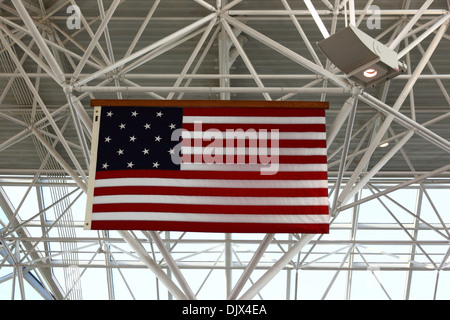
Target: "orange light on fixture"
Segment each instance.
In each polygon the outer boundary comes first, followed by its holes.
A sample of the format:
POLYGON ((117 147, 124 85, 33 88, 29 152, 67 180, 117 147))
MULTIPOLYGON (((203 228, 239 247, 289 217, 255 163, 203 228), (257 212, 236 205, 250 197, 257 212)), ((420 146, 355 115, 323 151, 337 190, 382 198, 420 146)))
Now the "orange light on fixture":
POLYGON ((367 78, 373 78, 377 76, 378 74, 377 70, 373 69, 368 69, 364 72, 364 76, 367 78))

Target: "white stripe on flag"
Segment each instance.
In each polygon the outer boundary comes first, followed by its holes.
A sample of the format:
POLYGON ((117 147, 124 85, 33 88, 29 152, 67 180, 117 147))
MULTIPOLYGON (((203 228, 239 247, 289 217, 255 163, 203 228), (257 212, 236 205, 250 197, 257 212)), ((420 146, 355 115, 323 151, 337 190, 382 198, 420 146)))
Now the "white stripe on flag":
POLYGON ((219 205, 265 206, 328 206, 328 197, 313 197, 309 198, 291 197, 278 197, 274 198, 266 197, 231 197, 225 196, 221 197, 215 196, 183 196, 153 195, 150 197, 147 195, 111 195, 107 196, 98 196, 94 197, 94 204, 136 203, 156 203, 179 204, 219 205))
MULTIPOLYGON (((221 155, 225 154, 232 155, 259 155, 261 152, 261 148, 238 148, 226 147, 226 144, 224 142, 224 147, 218 147, 214 146, 206 147, 181 147, 182 155, 199 154, 204 154, 205 149, 208 148, 209 151, 214 150, 214 155, 221 155)), ((269 151, 268 154, 273 155, 295 155, 302 156, 319 155, 326 156, 328 151, 324 148, 269 148, 265 149, 264 147, 265 152, 269 151)))
MULTIPOLYGON (((248 139, 249 133, 238 131, 229 132, 209 131, 191 131, 183 130, 181 135, 183 139, 190 139, 198 137, 208 141, 212 139, 217 139, 219 134, 225 139, 248 139)), ((326 140, 326 133, 322 132, 277 132, 277 138, 281 140, 326 140)), ((271 140, 271 133, 269 130, 267 133, 267 140, 271 140)))
POLYGON ((231 171, 252 172, 261 171, 261 169, 271 169, 271 166, 276 166, 276 172, 306 172, 327 171, 327 164, 277 164, 275 163, 266 165, 258 164, 209 164, 181 163, 181 170, 190 171, 231 171))
POLYGON ((183 116, 183 123, 193 123, 197 122, 215 124, 325 124, 326 122, 324 117, 243 117, 235 116, 237 117, 217 116, 210 117, 206 116, 183 116))
POLYGON ((205 214, 171 213, 145 212, 106 212, 95 214, 95 221, 123 220, 136 221, 170 221, 193 222, 233 223, 254 223, 277 224, 329 224, 329 215, 256 215, 234 214, 205 214))
POLYGON ((249 188, 254 189, 271 189, 275 188, 284 189, 324 189, 328 188, 328 180, 271 180, 243 180, 193 179, 180 179, 158 178, 117 178, 115 179, 100 179, 95 181, 95 188, 116 186, 119 187, 134 186, 138 187, 143 186, 180 187, 200 187, 245 189, 249 188))

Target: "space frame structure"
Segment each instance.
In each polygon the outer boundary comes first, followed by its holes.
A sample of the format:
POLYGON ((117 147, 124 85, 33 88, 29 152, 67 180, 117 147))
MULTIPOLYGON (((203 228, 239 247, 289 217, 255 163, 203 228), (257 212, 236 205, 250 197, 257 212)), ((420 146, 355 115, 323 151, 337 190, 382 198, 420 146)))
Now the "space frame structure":
POLYGON ((108 0, 2 0, 0 4, 0 299, 80 300, 85 299, 281 299, 447 299, 450 280, 450 64, 449 5, 448 1, 384 0, 259 1, 247 0, 108 0), (329 235, 299 234, 204 234, 146 231, 83 231, 92 128, 91 99, 330 101, 330 109, 327 113, 327 133, 331 230, 329 235), (409 67, 406 73, 375 88, 363 88, 353 83, 321 53, 316 43, 348 25, 355 25, 396 51, 409 67))

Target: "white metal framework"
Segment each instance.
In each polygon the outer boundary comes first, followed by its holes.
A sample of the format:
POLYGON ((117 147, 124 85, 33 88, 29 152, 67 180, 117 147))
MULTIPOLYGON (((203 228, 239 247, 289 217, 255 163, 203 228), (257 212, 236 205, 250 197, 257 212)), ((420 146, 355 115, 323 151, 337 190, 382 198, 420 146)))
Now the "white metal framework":
POLYGON ((0 5, 0 299, 377 299, 449 299, 450 269, 450 66, 449 3, 444 0, 295 0, 254 1, 250 0, 97 0, 1 0, 0 5), (91 98, 135 99, 312 100, 330 101, 330 109, 327 113, 331 231, 329 235, 273 234, 203 234, 172 232, 100 232, 83 230, 92 124, 91 98), (354 85, 322 55, 315 43, 343 28, 351 23, 396 50, 408 66, 408 72, 381 86, 364 90, 354 85))

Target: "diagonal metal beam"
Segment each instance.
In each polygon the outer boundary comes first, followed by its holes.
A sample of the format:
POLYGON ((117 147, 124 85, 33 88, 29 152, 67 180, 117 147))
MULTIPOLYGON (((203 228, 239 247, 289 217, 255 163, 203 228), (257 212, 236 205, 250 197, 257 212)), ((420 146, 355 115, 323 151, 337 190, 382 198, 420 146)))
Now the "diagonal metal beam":
POLYGON ((434 1, 435 0, 427 0, 417 12, 414 16, 402 30, 396 38, 392 42, 389 46, 389 48, 394 49, 396 48, 409 32, 414 26, 419 19, 421 18, 424 13, 434 1))
POLYGON ((337 85, 350 93, 352 90, 351 85, 347 82, 336 76, 336 75, 320 66, 289 49, 252 28, 246 25, 234 18, 226 14, 220 15, 225 18, 229 23, 264 44, 302 66, 315 73, 329 79, 337 85))
POLYGON ((314 238, 315 234, 303 234, 300 240, 295 243, 266 273, 251 287, 238 299, 242 300, 250 300, 268 284, 302 249, 314 238))
POLYGON ((422 175, 408 181, 402 183, 394 187, 387 189, 376 194, 362 199, 347 205, 344 205, 338 208, 339 211, 344 211, 348 209, 362 204, 395 191, 409 186, 418 183, 420 183, 432 177, 438 176, 440 174, 446 172, 450 170, 450 165, 445 166, 433 171, 422 175))
POLYGON ((65 84, 65 79, 63 71, 50 50, 46 44, 44 39, 27 11, 22 1, 18 0, 11 0, 16 8, 19 15, 22 19, 27 28, 31 33, 32 37, 33 37, 56 77, 59 83, 58 84, 62 86, 65 84))
MULTIPOLYGON (((56 123, 33 84, 29 78, 26 74, 26 72, 12 51, 3 35, 3 32, 0 32, 0 40, 7 49, 10 56, 16 65, 22 75, 25 82, 34 96, 42 110, 46 116, 46 120, 49 121, 57 136, 69 156, 76 167, 79 174, 75 174, 67 165, 68 172, 75 180, 84 191, 86 189, 86 185, 80 179, 78 175, 80 175, 84 181, 88 181, 85 174, 74 154, 56 123)), ((39 134, 35 128, 33 128, 35 134, 39 134)))
POLYGON ((92 39, 82 58, 73 74, 73 79, 78 79, 79 76, 90 56, 92 52, 97 45, 100 38, 103 34, 108 25, 109 21, 122 0, 114 0, 105 16, 96 33, 92 39))
POLYGON ((154 43, 112 64, 98 71, 83 79, 79 80, 74 84, 79 85, 83 85, 93 80, 98 78, 103 75, 126 64, 167 43, 175 39, 179 39, 184 37, 204 24, 217 17, 217 13, 212 13, 204 18, 199 20, 184 28, 154 43))
MULTIPOLYGON (((221 21, 224 28, 228 34, 234 45, 238 51, 245 64, 249 70, 259 88, 264 88, 264 85, 259 77, 250 60, 242 47, 230 26, 227 21, 223 18, 221 18, 221 21)), ((267 101, 271 101, 272 100, 269 94, 267 93, 263 93, 263 95, 267 101)))
POLYGON ((196 296, 192 291, 185 278, 181 272, 179 268, 168 249, 164 244, 158 233, 154 231, 147 231, 157 246, 166 261, 167 264, 182 288, 186 296, 190 300, 196 300, 196 296))
POLYGON ((175 297, 180 300, 185 300, 188 298, 167 275, 149 255, 145 249, 140 242, 127 231, 119 231, 120 234, 125 240, 136 252, 140 258, 145 264, 156 276, 167 288, 170 292, 175 297))
MULTIPOLYGON (((187 73, 191 67, 194 61, 211 32, 217 21, 217 18, 216 18, 212 20, 211 21, 206 29, 197 45, 191 55, 182 71, 179 76, 174 85, 174 87, 179 87, 181 83, 184 79, 187 73)), ((172 92, 167 96, 167 100, 171 100, 175 94, 176 93, 172 92)))
POLYGON ((335 194, 332 209, 332 213, 336 209, 337 205, 338 199, 339 194, 347 160, 354 124, 356 116, 358 102, 359 96, 353 96, 353 104, 349 118, 343 147, 342 152, 340 165, 338 173, 338 177, 334 189, 335 194))
MULTIPOLYGON (((62 299, 63 295, 60 287, 54 279, 50 268, 40 267, 40 263, 36 263, 36 267, 50 288, 50 290, 53 294, 56 299, 62 299)), ((13 205, 10 201, 6 193, 2 187, 0 187, 0 207, 4 213, 8 217, 13 217, 15 209, 13 205)), ((24 237, 25 239, 30 236, 27 231, 23 229, 17 231, 18 237, 24 237)), ((33 260, 37 260, 41 258, 41 255, 34 250, 29 254, 33 260)), ((22 241, 23 245, 27 251, 31 249, 31 242, 27 241, 22 241)), ((14 225, 18 224, 17 219, 14 223, 14 225)))
MULTIPOLYGON (((421 60, 415 70, 412 76, 402 91, 391 110, 398 113, 398 112, 409 95, 410 92, 413 88, 422 72, 436 49, 447 29, 449 24, 448 20, 439 30, 429 47, 426 53, 421 60)), ((395 118, 394 114, 389 114, 386 118, 373 140, 367 151, 363 156, 349 181, 347 183, 339 199, 339 203, 343 203, 344 199, 349 200, 347 196, 352 188, 357 179, 359 179, 361 173, 364 169, 371 158, 373 154, 380 144, 380 142, 395 118)), ((445 144, 449 144, 447 140, 445 144)), ((366 95, 366 97, 370 95, 366 95)))
POLYGON ((139 41, 147 26, 149 22, 153 16, 161 1, 162 0, 155 0, 155 1, 152 7, 141 25, 141 26, 134 38, 126 53, 124 57, 126 57, 130 56, 134 49, 136 45, 139 41))
POLYGON ((230 300, 235 300, 238 296, 242 290, 245 284, 248 280, 255 269, 261 258, 275 236, 275 234, 267 234, 263 240, 255 253, 252 258, 247 267, 236 284, 235 285, 228 298, 230 300))
POLYGON ((330 35, 321 18, 319 14, 312 3, 311 0, 304 0, 304 4, 305 3, 313 18, 322 34, 324 38, 326 38, 330 37, 330 35))

